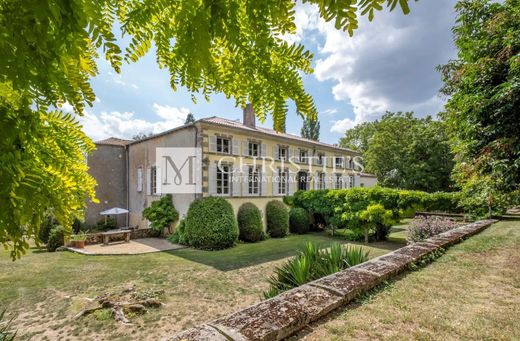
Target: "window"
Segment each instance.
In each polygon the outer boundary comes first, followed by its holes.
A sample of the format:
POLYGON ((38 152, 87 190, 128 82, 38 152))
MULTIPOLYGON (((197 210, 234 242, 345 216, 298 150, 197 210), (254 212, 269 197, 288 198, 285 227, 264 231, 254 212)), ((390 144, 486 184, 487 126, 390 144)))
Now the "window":
POLYGON ((221 167, 217 167, 216 178, 217 182, 216 186, 217 194, 229 194, 230 192, 230 173, 229 171, 230 167, 228 166, 219 166, 221 167))
POLYGON ((317 188, 321 190, 321 189, 325 189, 325 173, 320 172, 319 174, 318 172, 317 183, 317 188))
POLYGON ((287 160, 287 147, 279 146, 278 149, 278 159, 281 160, 287 160))
POLYGON ((258 143, 253 142, 249 142, 248 147, 248 155, 252 157, 258 157, 260 153, 259 154, 260 147, 258 143))
POLYGON ((343 179, 341 175, 342 174, 336 174, 335 177, 335 188, 338 189, 342 189, 343 187, 343 179))
POLYGON ((302 163, 307 163, 308 161, 308 154, 307 150, 304 150, 300 149, 299 154, 299 161, 302 163))
POLYGON ((218 137, 217 136, 216 143, 216 150, 218 151, 216 152, 229 154, 230 152, 230 140, 226 138, 218 137))
POLYGON ((336 168, 343 168, 343 157, 335 157, 335 164, 336 168))
POLYGON ((354 186, 354 176, 352 175, 350 176, 349 177, 349 188, 353 188, 354 186))
POLYGON ((157 192, 157 168, 154 166, 151 167, 150 178, 150 191, 151 195, 155 195, 157 192))
POLYGON ((348 160, 348 167, 349 169, 353 169, 353 161, 352 157, 349 157, 348 160))
POLYGON ((138 192, 142 192, 143 188, 143 176, 142 167, 138 167, 137 170, 137 190, 138 192))
POLYGON ((297 177, 298 185, 298 190, 307 190, 308 186, 308 177, 307 172, 301 171, 299 172, 298 173, 298 179, 297 177))
POLYGON ((324 163, 325 158, 325 154, 321 153, 318 153, 317 155, 316 164, 319 165, 323 165, 324 163))
POLYGON ((259 194, 259 183, 260 185, 259 173, 258 168, 251 166, 249 167, 248 182, 248 193, 253 195, 255 194, 259 194))
POLYGON ((278 194, 287 194, 287 187, 288 173, 286 169, 279 169, 278 172, 279 179, 278 186, 278 194))

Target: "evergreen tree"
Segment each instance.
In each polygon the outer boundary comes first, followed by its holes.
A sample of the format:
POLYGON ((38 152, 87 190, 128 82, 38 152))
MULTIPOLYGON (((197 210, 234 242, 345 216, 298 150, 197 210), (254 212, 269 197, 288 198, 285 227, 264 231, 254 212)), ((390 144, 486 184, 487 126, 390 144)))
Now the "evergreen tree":
POLYGON ((320 124, 318 120, 317 119, 313 120, 308 118, 304 118, 303 123, 303 125, 301 129, 301 136, 305 138, 317 141, 319 141, 320 131, 320 124))
POLYGON ((195 121, 194 115, 190 112, 190 114, 189 112, 184 123, 185 125, 188 124, 194 123, 195 121))

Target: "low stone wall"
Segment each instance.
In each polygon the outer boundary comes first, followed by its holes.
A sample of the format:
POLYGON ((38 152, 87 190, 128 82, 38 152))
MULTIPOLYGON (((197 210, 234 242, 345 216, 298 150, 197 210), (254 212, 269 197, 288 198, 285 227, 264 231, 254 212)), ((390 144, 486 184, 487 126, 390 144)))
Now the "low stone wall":
POLYGON ((172 336, 167 336, 162 340, 223 340, 281 340, 293 334, 311 322, 315 321, 337 308, 350 302, 357 296, 373 288, 387 279, 406 269, 412 264, 439 248, 445 248, 481 231, 497 221, 495 220, 481 220, 443 233, 424 241, 409 245, 351 268, 317 280, 283 293, 275 297, 218 319, 184 331, 172 336))
MULTIPOLYGON (((131 231, 130 239, 148 238, 153 237, 159 237, 160 233, 154 230, 148 228, 146 229, 135 229, 131 231)), ((88 245, 95 244, 99 244, 103 242, 102 231, 97 233, 92 233, 87 235, 86 244, 88 245)), ((124 235, 122 234, 120 235, 116 235, 110 236, 110 241, 124 241, 124 235)))

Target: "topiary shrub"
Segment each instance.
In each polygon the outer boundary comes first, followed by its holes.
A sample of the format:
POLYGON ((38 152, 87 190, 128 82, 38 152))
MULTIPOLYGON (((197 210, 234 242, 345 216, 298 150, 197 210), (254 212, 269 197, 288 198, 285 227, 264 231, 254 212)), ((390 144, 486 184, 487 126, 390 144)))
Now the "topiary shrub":
POLYGON ((227 248, 233 246, 239 234, 237 222, 235 218, 232 206, 224 198, 216 197, 206 197, 192 202, 188 211, 184 228, 186 241, 192 246, 201 249, 214 250, 227 248))
POLYGON ((48 242, 50 233, 53 228, 58 224, 56 220, 52 214, 48 213, 49 214, 46 214, 40 228, 38 238, 39 236, 39 240, 46 244, 48 242))
POLYGON ((65 238, 69 236, 70 234, 70 230, 65 228, 60 225, 56 225, 50 232, 47 244, 47 251, 52 252, 56 251, 56 249, 64 245, 65 241, 65 238))
POLYGON ((143 217, 150 221, 150 228, 156 231, 163 232, 166 227, 171 233, 171 226, 173 222, 177 221, 179 217, 179 213, 175 208, 172 201, 172 194, 168 194, 153 202, 152 201, 151 205, 143 210, 143 217))
POLYGON ((289 228, 291 233, 304 234, 309 232, 310 228, 310 222, 309 215, 306 210, 302 208, 295 207, 290 210, 289 215, 289 228))
POLYGON ((239 239, 248 242, 256 242, 262 240, 264 236, 261 212, 255 204, 251 203, 245 203, 238 209, 237 219, 239 230, 239 239))
POLYGON ((289 224, 289 216, 287 206, 283 202, 276 200, 272 200, 267 203, 266 208, 266 213, 267 231, 270 236, 274 238, 278 238, 286 236, 288 232, 289 224))

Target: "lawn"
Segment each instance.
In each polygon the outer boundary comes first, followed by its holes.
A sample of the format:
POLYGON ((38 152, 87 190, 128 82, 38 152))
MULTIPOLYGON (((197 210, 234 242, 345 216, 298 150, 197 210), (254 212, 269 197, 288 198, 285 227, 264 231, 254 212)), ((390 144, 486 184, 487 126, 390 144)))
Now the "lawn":
MULTIPOLYGON (((255 244, 240 244, 234 248, 220 251, 202 251, 187 249, 151 254, 128 256, 87 256, 66 252, 48 253, 34 248, 20 260, 12 262, 5 251, 0 251, 0 307, 7 307, 9 315, 15 317, 14 323, 20 340, 34 339, 43 340, 107 339, 116 340, 155 339, 168 332, 172 333, 226 314, 259 301, 262 293, 268 287, 266 280, 276 266, 292 255, 308 241, 314 241, 326 246, 337 240, 329 237, 323 232, 304 235, 294 235, 281 239, 271 239, 255 244), (87 304, 88 300, 102 293, 121 290, 133 285, 139 290, 164 290, 163 301, 167 305, 140 317, 134 317, 132 326, 122 326, 112 321, 107 314, 100 313, 74 321, 73 316, 87 304)), ((401 243, 371 243, 368 248, 373 258, 401 246, 401 243)))
POLYGON ((384 287, 333 314, 325 321, 313 325, 295 337, 310 340, 384 339, 391 340, 520 340, 520 220, 500 221, 481 233, 449 249, 446 254, 424 268, 401 276, 384 287))

